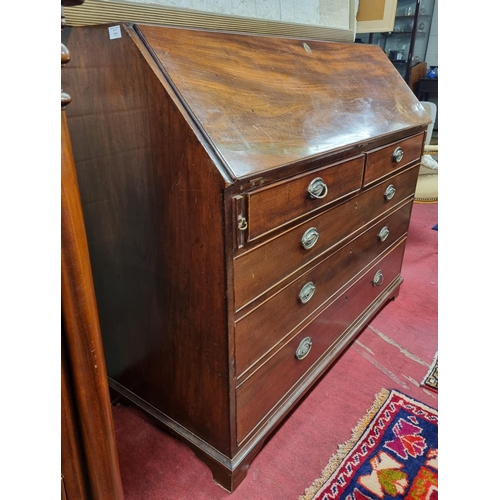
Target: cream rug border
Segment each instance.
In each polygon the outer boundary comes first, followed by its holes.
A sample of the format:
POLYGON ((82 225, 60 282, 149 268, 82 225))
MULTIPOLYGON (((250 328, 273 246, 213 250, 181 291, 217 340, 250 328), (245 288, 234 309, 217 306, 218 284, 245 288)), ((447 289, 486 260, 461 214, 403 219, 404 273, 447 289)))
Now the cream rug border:
MULTIPOLYGON (((437 351, 432 361, 429 369, 422 381, 420 385, 422 386, 420 387, 429 387, 433 388, 433 386, 427 384, 426 382, 434 370, 438 362, 438 353, 437 351)), ((435 387, 436 391, 439 388, 435 387)))
POLYGON ((368 412, 358 422, 352 433, 351 438, 343 444, 340 444, 336 453, 330 459, 327 465, 320 476, 310 487, 306 489, 304 494, 300 496, 298 500, 311 500, 318 491, 327 481, 360 439, 366 430, 369 423, 388 399, 392 391, 383 388, 376 396, 375 400, 368 412))

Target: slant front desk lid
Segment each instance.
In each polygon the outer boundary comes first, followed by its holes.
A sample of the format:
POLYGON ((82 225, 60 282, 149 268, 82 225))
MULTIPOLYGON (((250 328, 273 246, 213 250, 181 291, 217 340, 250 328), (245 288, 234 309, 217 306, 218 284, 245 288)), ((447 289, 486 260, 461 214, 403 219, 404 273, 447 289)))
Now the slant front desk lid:
POLYGON ((316 157, 394 132, 428 124, 429 116, 382 50, 372 45, 292 39, 145 25, 135 25, 136 29, 192 116, 204 132, 230 173, 236 180, 309 157, 316 157))

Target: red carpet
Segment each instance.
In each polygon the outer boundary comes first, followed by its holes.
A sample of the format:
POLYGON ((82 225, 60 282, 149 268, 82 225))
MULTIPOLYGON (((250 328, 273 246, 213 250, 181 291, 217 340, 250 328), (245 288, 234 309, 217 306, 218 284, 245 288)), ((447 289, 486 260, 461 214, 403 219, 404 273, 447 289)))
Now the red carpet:
POLYGON ((150 422, 138 409, 120 406, 114 407, 115 429, 123 484, 126 500, 195 500, 200 499, 295 500, 318 478, 339 444, 344 443, 351 437, 352 429, 371 406, 375 396, 384 388, 397 390, 434 408, 438 407, 437 394, 420 386, 438 349, 437 323, 438 303, 438 231, 432 230, 438 220, 438 204, 414 204, 402 274, 405 280, 398 298, 387 304, 371 323, 277 431, 251 464, 246 478, 233 494, 229 494, 213 482, 211 473, 207 466, 195 457, 189 448, 150 422))

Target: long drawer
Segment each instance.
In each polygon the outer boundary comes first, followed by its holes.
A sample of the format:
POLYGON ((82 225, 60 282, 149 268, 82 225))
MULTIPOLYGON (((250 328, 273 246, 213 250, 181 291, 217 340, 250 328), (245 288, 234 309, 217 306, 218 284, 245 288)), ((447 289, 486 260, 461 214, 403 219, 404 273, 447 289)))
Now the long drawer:
POLYGON ((302 223, 263 244, 237 256, 234 261, 234 291, 235 308, 238 310, 295 272, 334 247, 340 244, 354 232, 366 227, 373 219, 382 215, 410 196, 414 194, 418 171, 417 165, 376 185, 352 199, 342 203, 329 210, 302 223), (304 248, 313 241, 313 247, 304 248))
POLYGON ((338 200, 361 189, 364 169, 364 155, 316 170, 254 191, 248 194, 248 240, 251 241, 276 228, 338 200))
POLYGON ((258 370, 238 387, 236 393, 237 425, 237 440, 239 445, 245 438, 272 410, 312 367, 319 358, 340 339, 342 335, 349 327, 370 305, 400 273, 405 243, 405 239, 377 262, 350 287, 337 297, 335 301, 311 323, 294 337, 278 351, 258 370), (297 358, 303 356, 302 360, 297 358))
POLYGON ((235 353, 236 373, 238 377, 284 339, 301 323, 350 280, 363 270, 374 259, 398 240, 407 232, 412 203, 409 201, 396 211, 378 222, 306 273, 296 279, 255 309, 246 314, 235 323, 235 353))

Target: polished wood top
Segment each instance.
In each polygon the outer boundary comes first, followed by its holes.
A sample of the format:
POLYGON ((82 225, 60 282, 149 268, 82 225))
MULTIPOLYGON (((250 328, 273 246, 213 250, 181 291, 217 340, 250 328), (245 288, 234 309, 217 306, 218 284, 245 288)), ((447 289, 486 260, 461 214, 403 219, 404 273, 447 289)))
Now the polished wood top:
POLYGON ((136 28, 192 114, 236 179, 249 176, 308 157, 319 156, 395 132, 428 124, 429 116, 379 46, 281 38, 144 25, 139 24, 136 28))

